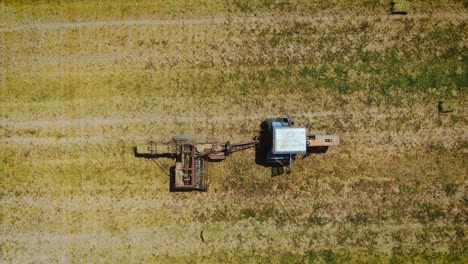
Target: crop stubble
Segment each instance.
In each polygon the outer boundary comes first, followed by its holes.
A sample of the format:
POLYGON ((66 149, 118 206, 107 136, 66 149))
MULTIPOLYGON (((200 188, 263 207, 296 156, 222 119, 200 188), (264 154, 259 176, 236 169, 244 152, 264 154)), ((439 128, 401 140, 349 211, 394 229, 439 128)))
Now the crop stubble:
POLYGON ((466 139, 466 64, 466 10, 457 8, 399 18, 383 15, 353 16, 340 9, 328 10, 320 17, 291 13, 269 13, 245 18, 185 19, 195 23, 142 23, 149 18, 109 19, 102 22, 63 22, 7 23, 0 31, 0 83, 1 205, 2 233, 0 239, 2 261, 27 262, 120 260, 124 262, 190 260, 191 256, 197 261, 269 259, 273 261, 335 260, 402 261, 466 261, 466 139), (171 134, 189 131, 204 139, 244 139, 256 133, 259 121, 268 116, 281 115, 285 110, 300 116, 298 121, 311 126, 314 131, 340 134, 344 143, 324 155, 300 160, 292 174, 270 179, 268 170, 253 165, 252 151, 231 157, 224 163, 211 165, 211 190, 203 194, 168 194, 168 177, 149 161, 134 159, 130 147, 140 140, 169 138, 171 134), (436 102, 440 99, 455 99, 461 106, 458 112, 444 116, 437 115, 436 102), (205 244, 198 236, 204 230, 205 244), (432 79, 425 72, 437 75, 432 79))

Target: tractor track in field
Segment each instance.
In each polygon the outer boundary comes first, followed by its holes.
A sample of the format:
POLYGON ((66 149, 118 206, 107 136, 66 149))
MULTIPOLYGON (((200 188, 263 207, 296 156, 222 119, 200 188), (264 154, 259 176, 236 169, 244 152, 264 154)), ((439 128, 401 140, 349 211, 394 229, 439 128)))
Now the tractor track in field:
MULTIPOLYGON (((410 148, 416 146, 426 146, 432 144, 441 144, 448 148, 456 146, 458 141, 468 139, 468 130, 459 127, 457 128, 442 128, 420 129, 418 131, 410 130, 392 130, 368 131, 364 130, 349 132, 339 133, 343 144, 350 145, 357 145, 364 144, 374 146, 371 151, 388 151, 390 146, 397 146, 401 148, 410 148)), ((123 135, 119 136, 113 135, 106 136, 102 135, 97 135, 93 136, 59 137, 16 136, 0 138, 0 143, 20 145, 55 145, 59 146, 70 145, 82 145, 91 144, 104 145, 119 142, 144 142, 148 140, 149 136, 131 136, 123 135)), ((244 141, 250 137, 244 138, 244 141)))
MULTIPOLYGON (((22 120, 0 119, 0 128, 9 129, 45 128, 58 128, 72 126, 107 126, 127 124, 148 123, 155 123, 159 122, 164 123, 185 123, 206 122, 207 124, 214 123, 233 122, 247 120, 261 120, 274 116, 283 115, 278 113, 272 113, 270 114, 236 115, 224 115, 202 116, 198 115, 192 116, 181 116, 165 114, 155 116, 154 114, 149 116, 141 117, 127 117, 117 118, 113 117, 105 118, 89 118, 67 119, 45 120, 30 120, 26 121, 22 120)), ((324 111, 320 112, 312 112, 308 113, 290 114, 293 116, 309 118, 317 117, 338 116, 358 114, 363 114, 359 111, 353 111, 349 112, 343 111, 324 111)), ((365 113, 373 114, 378 117, 384 117, 389 115, 380 113, 375 109, 371 109, 365 113)))
MULTIPOLYGON (((40 128, 63 128, 71 126, 112 126, 128 124, 149 123, 189 123, 204 122, 208 124, 256 120, 260 121, 269 118, 282 115, 285 113, 273 113, 237 115, 216 114, 210 115, 187 115, 183 116, 164 113, 156 115, 153 111, 151 115, 139 117, 107 117, 64 119, 28 120, 0 118, 0 129, 11 130, 17 129, 40 128)), ((436 115, 436 109, 432 107, 426 107, 422 108, 395 108, 388 112, 383 111, 376 108, 370 108, 365 111, 347 111, 343 110, 337 111, 324 111, 297 113, 290 113, 290 116, 294 117, 299 121, 305 118, 328 117, 341 117, 346 116, 369 115, 376 119, 380 119, 388 117, 397 116, 406 113, 416 114, 421 113, 425 115, 436 115)))
MULTIPOLYGON (((200 116, 185 116, 165 115, 130 118, 126 117, 118 118, 92 118, 49 120, 14 120, 0 119, 0 131, 5 130, 12 135, 0 137, 0 143, 44 145, 55 144, 59 145, 78 144, 106 144, 119 141, 147 141, 149 136, 127 135, 99 135, 54 137, 27 135, 21 136, 15 135, 14 131, 20 129, 34 129, 63 128, 65 133, 68 127, 85 127, 135 125, 146 123, 160 123, 165 124, 186 123, 193 124, 197 123, 216 124, 224 124, 232 122, 263 120, 269 117, 282 115, 277 113, 272 114, 230 115, 200 116)), ((449 128, 439 127, 421 129, 385 130, 380 130, 370 127, 340 133, 344 141, 366 142, 376 145, 388 144, 407 145, 425 145, 431 142, 439 142, 453 146, 459 138, 468 139, 468 131, 463 127, 458 126, 449 128)), ((342 117, 359 116, 372 116, 374 120, 395 117, 408 112, 413 115, 422 114, 436 116, 436 112, 429 109, 394 109, 390 112, 383 112, 376 108, 371 108, 366 111, 329 111, 302 113, 293 113, 292 117, 298 117, 299 122, 303 119, 322 117, 329 117, 334 119, 342 117)))
POLYGON ((179 26, 202 25, 214 25, 234 23, 264 23, 287 22, 298 22, 322 25, 332 25, 340 21, 346 22, 352 19, 367 21, 383 20, 397 20, 402 18, 415 19, 425 19, 430 18, 444 20, 466 20, 468 16, 464 13, 455 13, 444 12, 432 14, 410 14, 403 17, 398 15, 383 14, 373 15, 316 16, 293 16, 289 15, 283 16, 270 16, 230 17, 205 18, 191 19, 181 19, 163 20, 151 19, 129 20, 99 21, 73 22, 40 23, 0 28, 0 33, 9 32, 13 32, 29 30, 60 30, 84 28, 116 27, 125 26, 179 26))
MULTIPOLYGON (((57 250, 57 245, 63 244, 70 245, 75 245, 82 243, 86 245, 91 244, 98 249, 106 245, 110 241, 114 241, 116 247, 122 247, 126 246, 125 241, 128 239, 137 245, 137 249, 133 254, 136 256, 147 256, 153 254, 155 247, 162 251, 166 256, 183 256, 190 252, 206 255, 208 251, 197 251, 200 247, 198 239, 198 230, 203 229, 203 223, 195 221, 189 224, 168 224, 163 226, 145 227, 134 228, 117 232, 105 231, 98 234, 89 232, 71 233, 50 232, 40 231, 32 234, 24 232, 8 233, 0 235, 0 242, 13 241, 37 250, 33 255, 35 260, 40 259, 40 262, 53 262, 48 256, 42 254, 41 250, 57 250), (171 235, 175 230, 183 230, 181 237, 185 238, 181 242, 177 242, 178 236, 171 235), (177 247, 172 246, 177 243, 177 247)), ((287 229, 275 227, 273 223, 257 223, 254 224, 256 232, 263 233, 268 233, 270 238, 275 239, 286 234, 317 231, 318 227, 305 227, 301 225, 295 224, 288 225, 287 229)), ((365 226, 358 226, 358 232, 363 233, 367 230, 387 234, 402 230, 414 232, 423 232, 425 226, 420 223, 415 223, 395 224, 387 223, 383 226, 375 224, 369 224, 365 226)), ((218 223, 223 227, 225 232, 229 232, 239 234, 238 236, 248 237, 253 228, 245 229, 246 221, 240 221, 234 224, 225 221, 218 223)), ((218 250, 228 248, 232 248, 232 242, 217 241, 216 231, 208 231, 211 242, 215 242, 219 246, 218 250)), ((269 243, 272 243, 270 239, 264 238, 254 242, 247 242, 243 247, 257 248, 259 244, 265 246, 269 243)), ((384 242, 380 247, 379 251, 385 253, 390 253, 392 248, 386 248, 384 242)), ((447 227, 447 224, 439 222, 433 224, 433 228, 437 227, 442 228, 447 227)), ((123 256, 126 254, 124 250, 117 250, 114 254, 118 256, 123 256)), ((326 234, 335 235, 337 231, 333 229, 326 229, 326 234)), ((326 245, 326 242, 322 241, 316 243, 326 245)), ((444 248, 440 250, 443 252, 449 250, 444 248)), ((454 227, 455 223, 448 226, 454 227)), ((443 240, 448 240, 445 236, 443 240)))

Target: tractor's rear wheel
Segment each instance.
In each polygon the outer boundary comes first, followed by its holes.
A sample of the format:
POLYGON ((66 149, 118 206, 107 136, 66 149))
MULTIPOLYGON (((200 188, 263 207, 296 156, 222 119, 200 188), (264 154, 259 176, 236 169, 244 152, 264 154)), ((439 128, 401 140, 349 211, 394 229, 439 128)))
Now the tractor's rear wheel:
POLYGON ((396 0, 391 2, 391 13, 394 14, 406 15, 409 11, 410 8, 409 3, 404 0, 396 0))
POLYGON ((176 135, 172 137, 173 140, 178 142, 185 141, 191 141, 192 139, 192 137, 188 135, 176 135))

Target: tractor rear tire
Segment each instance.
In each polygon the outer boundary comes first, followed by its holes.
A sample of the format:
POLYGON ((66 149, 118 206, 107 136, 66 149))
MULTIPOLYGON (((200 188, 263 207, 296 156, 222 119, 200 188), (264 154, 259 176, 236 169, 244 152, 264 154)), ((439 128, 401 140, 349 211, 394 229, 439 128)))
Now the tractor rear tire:
POLYGON ((396 0, 391 2, 391 13, 394 14, 406 15, 409 11, 410 7, 408 2, 403 0, 396 0))

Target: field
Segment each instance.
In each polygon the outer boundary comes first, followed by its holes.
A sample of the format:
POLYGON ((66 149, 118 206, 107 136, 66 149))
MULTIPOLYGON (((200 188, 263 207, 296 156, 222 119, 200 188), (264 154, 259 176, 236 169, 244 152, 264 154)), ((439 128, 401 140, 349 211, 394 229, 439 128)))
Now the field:
MULTIPOLYGON (((28 1, 0 1, 0 263, 219 263, 468 263, 468 199, 467 54, 467 5, 465 1, 412 1, 409 15, 389 15, 389 1, 383 0, 310 0, 148 1, 34 0, 28 1), (210 190, 206 193, 170 193, 168 176, 151 161, 134 157, 132 146, 150 140, 168 140, 174 134, 192 134, 199 140, 249 140, 258 133, 259 125, 264 118, 282 116, 287 111, 312 132, 341 135, 342 144, 326 153, 298 160, 292 173, 272 178, 269 169, 254 165, 254 151, 235 154, 222 163, 210 164, 210 190), (452 113, 440 114, 437 107, 440 100, 453 100, 458 108, 452 113)), ((173 161, 165 158, 161 163, 168 169, 173 161)))

